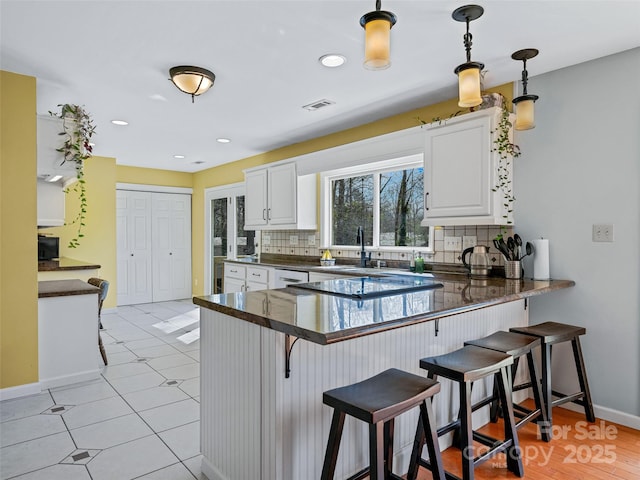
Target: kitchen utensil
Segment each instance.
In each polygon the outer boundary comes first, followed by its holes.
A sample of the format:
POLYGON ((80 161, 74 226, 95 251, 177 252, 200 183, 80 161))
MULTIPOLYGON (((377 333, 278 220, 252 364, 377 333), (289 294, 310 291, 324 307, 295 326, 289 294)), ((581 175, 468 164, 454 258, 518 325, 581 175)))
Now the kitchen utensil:
POLYGON ((518 234, 514 234, 514 241, 516 245, 516 254, 514 260, 519 260, 520 258, 522 244, 522 240, 520 236, 518 234))
POLYGON ((500 237, 498 241, 500 245, 500 250, 505 256, 507 260, 511 260, 509 256, 509 253, 507 245, 502 237, 500 237))
POLYGON ((495 239, 493 240, 494 246, 505 258, 505 260, 508 260, 508 255, 509 255, 508 251, 504 248, 503 249, 503 244, 500 243, 498 239, 495 239))
POLYGON ((532 244, 529 242, 527 242, 525 246, 525 248, 526 254, 519 258, 519 260, 521 260, 526 257, 530 255, 534 252, 534 248, 532 244))
POLYGON ((487 246, 477 245, 475 247, 471 247, 464 250, 462 256, 462 260, 465 267, 469 270, 472 277, 483 278, 488 276, 491 267, 488 252, 489 248, 487 246), (470 259, 468 264, 466 258, 470 253, 470 259))
POLYGON ((508 259, 512 261, 517 260, 515 253, 515 242, 513 238, 509 237, 507 241, 507 247, 510 253, 510 258, 508 259))

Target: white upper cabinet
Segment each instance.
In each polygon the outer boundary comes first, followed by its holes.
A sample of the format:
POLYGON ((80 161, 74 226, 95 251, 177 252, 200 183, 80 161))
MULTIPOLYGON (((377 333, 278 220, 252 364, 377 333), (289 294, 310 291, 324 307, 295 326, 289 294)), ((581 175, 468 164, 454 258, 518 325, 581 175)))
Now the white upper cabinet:
POLYGON ((292 229, 311 230, 317 228, 316 211, 316 178, 314 174, 302 176, 297 176, 296 163, 287 163, 269 167, 263 167, 245 171, 245 230, 273 230, 292 229))
POLYGON ((46 180, 58 175, 62 176, 62 181, 68 184, 76 178, 76 165, 74 161, 64 162, 64 155, 56 150, 62 147, 66 137, 60 134, 64 129, 62 119, 49 116, 39 115, 37 118, 37 176, 41 179, 46 180))
MULTIPOLYGON (((424 226, 467 225, 497 225, 512 223, 512 214, 502 191, 498 187, 498 171, 500 160, 498 153, 494 151, 496 132, 501 113, 501 107, 494 107, 450 119, 443 123, 426 126, 424 161, 425 166, 424 185, 425 199, 424 226)), ((507 169, 501 174, 507 177, 509 184, 512 179, 511 158, 507 169)))

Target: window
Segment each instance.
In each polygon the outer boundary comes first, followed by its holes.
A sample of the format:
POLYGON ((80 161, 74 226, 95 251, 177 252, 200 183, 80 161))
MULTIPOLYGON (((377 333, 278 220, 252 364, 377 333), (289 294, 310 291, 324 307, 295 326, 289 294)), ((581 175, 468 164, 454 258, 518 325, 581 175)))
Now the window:
MULTIPOLYGON (((403 163, 397 160, 330 172, 323 175, 323 187, 330 206, 323 213, 323 226, 329 230, 329 234, 324 234, 324 243, 334 247, 358 247, 356 236, 358 227, 363 226, 365 237, 365 244, 381 250, 431 250, 429 227, 421 227, 424 211, 424 169, 421 155, 410 157, 414 160, 403 163)), ((325 199, 322 205, 328 205, 325 199)))

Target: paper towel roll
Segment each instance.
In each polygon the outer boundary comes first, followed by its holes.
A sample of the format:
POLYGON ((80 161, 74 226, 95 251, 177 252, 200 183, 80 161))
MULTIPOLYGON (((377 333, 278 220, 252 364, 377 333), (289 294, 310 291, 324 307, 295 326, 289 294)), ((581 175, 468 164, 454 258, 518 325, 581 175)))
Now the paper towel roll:
POLYGON ((550 278, 549 269, 549 239, 533 239, 534 252, 533 265, 533 278, 536 280, 547 280, 550 278))

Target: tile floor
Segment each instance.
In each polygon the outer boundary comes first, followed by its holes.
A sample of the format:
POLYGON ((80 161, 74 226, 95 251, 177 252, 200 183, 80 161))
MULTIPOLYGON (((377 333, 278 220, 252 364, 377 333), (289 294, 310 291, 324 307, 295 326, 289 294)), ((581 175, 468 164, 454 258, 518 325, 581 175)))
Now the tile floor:
POLYGON ((189 300, 119 307, 116 313, 102 313, 102 335, 110 366, 103 368, 101 377, 92 381, 47 390, 37 395, 0 402, 0 479, 41 480, 120 480, 135 479, 158 480, 182 480, 205 479, 200 471, 199 432, 199 311, 189 300))

